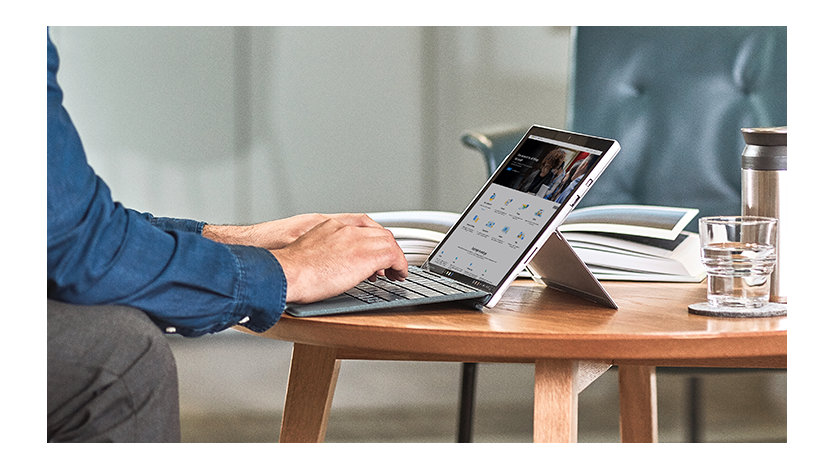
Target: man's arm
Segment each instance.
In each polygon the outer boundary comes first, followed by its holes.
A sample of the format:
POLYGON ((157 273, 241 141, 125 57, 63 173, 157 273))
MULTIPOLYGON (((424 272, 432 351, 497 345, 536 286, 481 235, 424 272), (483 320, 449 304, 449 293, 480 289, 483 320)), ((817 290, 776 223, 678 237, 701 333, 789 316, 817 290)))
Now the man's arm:
POLYGON ((181 334, 190 336, 219 331, 248 318, 246 326, 256 331, 262 331, 272 326, 280 316, 285 305, 286 280, 280 265, 272 254, 263 248, 215 243, 194 232, 162 229, 154 225, 144 216, 113 201, 106 185, 89 166, 78 134, 62 103, 62 92, 57 82, 58 56, 53 44, 48 38, 47 47, 47 297, 66 302, 85 305, 104 304, 128 305, 143 310, 163 328, 173 327, 181 334))
POLYGON ((390 233, 360 215, 323 216, 316 214, 261 224, 225 234, 196 222, 179 219, 159 219, 127 209, 113 201, 106 185, 89 166, 77 132, 62 104, 62 92, 57 82, 58 55, 48 37, 47 114, 47 190, 47 294, 49 298, 77 304, 115 304, 132 306, 143 310, 163 328, 174 327, 182 335, 193 336, 219 331, 242 321, 253 331, 265 331, 277 321, 284 308, 288 292, 292 301, 312 301, 335 295, 351 287, 364 278, 385 272, 394 280, 406 275, 406 260, 390 233), (285 269, 294 284, 289 290, 285 269))
POLYGON ((271 250, 283 248, 293 242, 316 226, 330 219, 334 219, 346 225, 382 228, 381 226, 365 214, 352 214, 304 214, 257 224, 244 226, 234 225, 215 225, 205 224, 202 229, 203 236, 218 242, 229 244, 239 244, 257 246, 271 250))

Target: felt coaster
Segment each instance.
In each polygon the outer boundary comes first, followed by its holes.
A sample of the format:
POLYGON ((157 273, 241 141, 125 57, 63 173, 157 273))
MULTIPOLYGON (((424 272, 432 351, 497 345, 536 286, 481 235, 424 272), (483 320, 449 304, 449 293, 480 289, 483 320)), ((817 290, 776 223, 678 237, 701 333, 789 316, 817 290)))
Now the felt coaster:
POLYGON ((746 318, 755 318, 781 316, 787 315, 787 305, 785 304, 771 302, 761 307, 757 308, 714 306, 706 302, 689 305, 688 309, 690 313, 701 315, 717 317, 746 318))

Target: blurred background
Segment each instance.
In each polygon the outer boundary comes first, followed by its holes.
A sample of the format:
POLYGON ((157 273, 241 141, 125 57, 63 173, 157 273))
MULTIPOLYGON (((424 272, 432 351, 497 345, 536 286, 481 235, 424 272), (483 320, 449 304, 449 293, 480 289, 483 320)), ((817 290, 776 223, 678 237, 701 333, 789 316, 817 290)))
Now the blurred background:
MULTIPOLYGON (((308 212, 376 211, 418 209, 461 211, 487 178, 482 158, 459 143, 462 132, 502 124, 563 126, 565 115, 570 51, 570 27, 54 27, 50 30, 61 60, 58 78, 65 93, 65 104, 81 135, 89 161, 124 205, 157 215, 191 218, 216 223, 250 223, 308 212)), ((292 345, 233 332, 195 339, 170 336, 179 369, 184 441, 197 442, 253 442, 277 440, 292 345)), ((358 361, 344 361, 337 387, 327 440, 337 442, 454 442, 460 364, 358 361)), ((710 375, 705 382, 704 438, 709 441, 786 441, 786 373, 710 375)), ((526 442, 532 439, 532 365, 494 364, 480 368, 474 432, 476 442, 526 442)), ((580 396, 580 441, 615 443, 618 439, 617 371, 609 371, 580 396)), ((660 441, 685 441, 684 377, 662 375, 658 379, 660 441)))
POLYGON ((485 167, 478 155, 460 145, 462 131, 504 123, 539 124, 558 127, 564 123, 570 29, 561 27, 56 27, 50 29, 61 59, 58 79, 65 92, 65 105, 81 134, 90 162, 124 205, 161 215, 192 218, 217 223, 247 223, 309 212, 376 211, 409 209, 462 210, 485 180, 485 167))

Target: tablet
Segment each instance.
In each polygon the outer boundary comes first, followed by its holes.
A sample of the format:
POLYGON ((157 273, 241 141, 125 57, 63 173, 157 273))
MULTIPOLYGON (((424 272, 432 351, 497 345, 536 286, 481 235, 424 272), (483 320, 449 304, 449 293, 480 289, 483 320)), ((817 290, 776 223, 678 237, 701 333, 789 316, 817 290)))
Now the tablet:
POLYGON ((503 293, 597 180, 621 148, 615 140, 539 126, 532 126, 462 213, 461 217, 429 256, 423 268, 488 293, 483 306, 492 307, 499 301, 503 293))

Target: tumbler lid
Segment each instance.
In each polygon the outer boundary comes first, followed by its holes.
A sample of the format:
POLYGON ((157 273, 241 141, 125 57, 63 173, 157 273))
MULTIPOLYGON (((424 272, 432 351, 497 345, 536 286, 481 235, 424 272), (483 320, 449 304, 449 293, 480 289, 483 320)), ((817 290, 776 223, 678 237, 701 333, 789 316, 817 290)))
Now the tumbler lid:
POLYGON ((782 127, 742 128, 741 130, 746 146, 743 151, 741 165, 742 169, 763 170, 787 170, 787 126, 782 127))
POLYGON ((746 128, 741 129, 745 143, 749 145, 770 146, 787 146, 787 126, 782 126, 780 127, 768 127, 746 128))

